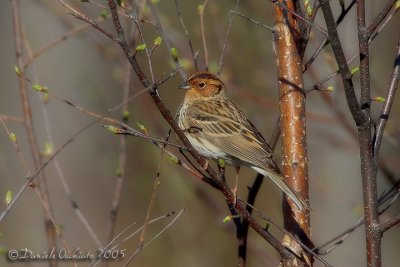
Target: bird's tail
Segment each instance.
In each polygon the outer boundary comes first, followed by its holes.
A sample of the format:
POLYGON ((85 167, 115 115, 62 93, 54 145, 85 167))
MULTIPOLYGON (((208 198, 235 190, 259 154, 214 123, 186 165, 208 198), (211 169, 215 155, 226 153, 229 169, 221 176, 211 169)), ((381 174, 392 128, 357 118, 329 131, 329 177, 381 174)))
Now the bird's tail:
POLYGON ((254 166, 250 167, 259 173, 270 178, 287 196, 291 199, 300 210, 302 209, 311 210, 309 203, 301 197, 299 193, 292 188, 283 178, 280 174, 273 171, 267 171, 261 168, 254 166))

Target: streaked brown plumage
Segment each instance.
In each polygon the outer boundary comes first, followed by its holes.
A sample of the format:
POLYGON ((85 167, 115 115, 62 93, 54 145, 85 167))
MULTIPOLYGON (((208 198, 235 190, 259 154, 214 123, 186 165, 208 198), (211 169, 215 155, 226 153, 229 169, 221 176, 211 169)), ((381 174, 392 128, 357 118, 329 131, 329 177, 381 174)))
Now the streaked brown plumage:
POLYGON ((281 176, 279 168, 273 160, 272 153, 270 148, 262 136, 255 127, 246 117, 237 104, 236 104, 227 97, 225 86, 219 78, 212 74, 207 72, 199 72, 190 76, 185 83, 182 84, 180 88, 187 90, 185 96, 184 101, 179 114, 179 126, 185 133, 192 145, 199 153, 208 158, 217 159, 223 159, 227 164, 237 166, 245 165, 253 169, 259 173, 272 179, 283 191, 287 195, 293 200, 297 207, 309 209, 308 203, 301 198, 298 193, 291 188, 281 176))

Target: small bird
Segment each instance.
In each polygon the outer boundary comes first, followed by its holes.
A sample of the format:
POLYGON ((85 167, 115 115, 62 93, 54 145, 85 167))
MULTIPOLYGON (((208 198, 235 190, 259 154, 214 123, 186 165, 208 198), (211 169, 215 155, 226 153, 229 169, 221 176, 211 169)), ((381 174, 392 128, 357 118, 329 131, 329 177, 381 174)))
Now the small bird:
MULTIPOLYGON (((186 90, 184 100, 179 112, 179 126, 184 132, 193 147, 197 152, 205 157, 217 160, 223 159, 226 164, 235 166, 237 171, 237 178, 240 166, 244 165, 269 178, 294 202, 299 209, 306 209, 310 210, 309 205, 282 177, 279 168, 272 158, 272 150, 259 132, 255 127, 247 118, 238 105, 228 98, 224 83, 216 76, 207 72, 197 72, 189 77, 179 88, 186 90)), ((236 191, 237 181, 234 191, 236 191)))

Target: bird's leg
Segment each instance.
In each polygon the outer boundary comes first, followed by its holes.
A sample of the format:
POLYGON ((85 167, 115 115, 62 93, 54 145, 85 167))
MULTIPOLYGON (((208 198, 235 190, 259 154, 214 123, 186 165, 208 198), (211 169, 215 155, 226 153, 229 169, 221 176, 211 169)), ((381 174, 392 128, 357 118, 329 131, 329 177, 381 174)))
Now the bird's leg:
POLYGON ((238 183, 239 178, 240 166, 235 166, 236 173, 235 182, 234 189, 233 187, 232 191, 234 195, 235 201, 235 205, 236 203, 237 195, 238 183))

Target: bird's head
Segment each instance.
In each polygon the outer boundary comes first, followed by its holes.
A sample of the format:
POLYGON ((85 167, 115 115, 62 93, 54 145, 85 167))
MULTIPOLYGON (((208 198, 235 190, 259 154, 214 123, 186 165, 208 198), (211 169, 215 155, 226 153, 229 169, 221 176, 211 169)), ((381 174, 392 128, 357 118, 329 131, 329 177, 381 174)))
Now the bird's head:
POLYGON ((185 101, 188 101, 200 99, 204 99, 204 100, 217 97, 226 97, 225 87, 222 81, 218 77, 213 74, 206 72, 197 72, 189 77, 183 84, 181 84, 179 88, 187 90, 185 96, 185 101))

